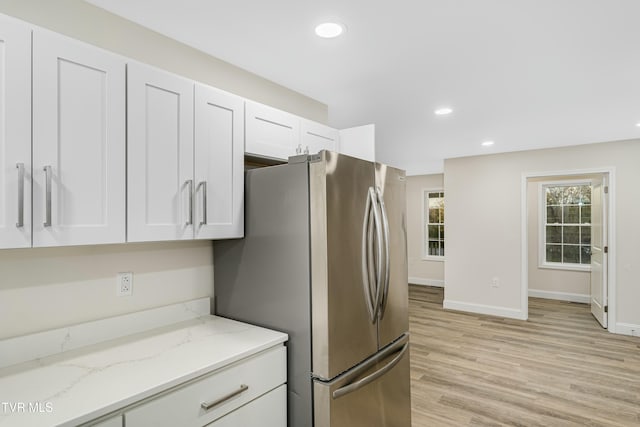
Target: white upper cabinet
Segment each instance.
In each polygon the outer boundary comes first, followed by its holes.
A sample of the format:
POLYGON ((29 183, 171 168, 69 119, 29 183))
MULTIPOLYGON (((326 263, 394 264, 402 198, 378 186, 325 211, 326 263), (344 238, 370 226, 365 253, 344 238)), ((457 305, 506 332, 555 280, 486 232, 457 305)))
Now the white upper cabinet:
POLYGON ((296 150, 300 145, 300 117, 251 101, 247 101, 245 118, 246 122, 246 140, 245 150, 247 154, 277 159, 285 160, 296 154, 296 150))
POLYGON ((375 125, 372 124, 340 130, 340 138, 338 151, 343 154, 370 161, 375 161, 375 125))
POLYGON ((244 158, 244 99, 200 84, 195 84, 195 158, 194 183, 195 187, 194 208, 195 237, 199 239, 233 238, 242 237, 244 233, 244 212, 243 208, 244 174, 243 166, 244 158))
POLYGON ((31 98, 31 31, 29 27, 18 21, 0 15, 0 100, 0 248, 19 248, 31 246, 31 122, 30 118, 31 98))
POLYGON ((338 130, 306 119, 301 119, 301 146, 303 153, 315 154, 322 150, 338 151, 339 132, 338 130))
POLYGON ((35 30, 33 36, 33 246, 51 246, 125 242, 125 94, 125 62, 123 58, 95 47, 43 30, 35 30))
POLYGON ((128 241, 151 241, 193 239, 194 227, 193 195, 195 188, 193 177, 193 127, 194 83, 187 79, 139 63, 129 63, 127 68, 128 164, 128 241))

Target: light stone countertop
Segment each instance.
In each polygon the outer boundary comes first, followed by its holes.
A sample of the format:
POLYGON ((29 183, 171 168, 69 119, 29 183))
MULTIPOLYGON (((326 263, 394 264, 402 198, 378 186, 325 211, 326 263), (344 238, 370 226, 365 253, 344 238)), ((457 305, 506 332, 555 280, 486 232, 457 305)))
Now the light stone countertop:
POLYGON ((286 334, 210 315, 204 315, 193 319, 34 360, 0 369, 0 426, 30 426, 77 425, 117 410, 160 392, 287 341, 286 334), (26 405, 21 411, 17 405, 26 405))

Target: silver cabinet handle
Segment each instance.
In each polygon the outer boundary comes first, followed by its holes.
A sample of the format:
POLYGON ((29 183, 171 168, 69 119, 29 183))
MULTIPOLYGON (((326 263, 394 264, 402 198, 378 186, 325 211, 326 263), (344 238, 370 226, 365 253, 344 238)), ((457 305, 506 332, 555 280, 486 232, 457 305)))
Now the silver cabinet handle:
POLYGON ((383 230, 384 246, 384 267, 385 269, 383 287, 383 292, 380 304, 379 319, 383 318, 386 307, 388 296, 390 277, 390 270, 389 227, 388 217, 381 189, 376 187, 376 194, 381 213, 383 230))
POLYGON ((186 222, 185 221, 185 226, 188 226, 193 224, 193 181, 194 180, 190 179, 184 182, 186 187, 187 185, 189 193, 188 202, 188 218, 186 222))
POLYGON ((202 217, 200 222, 199 225, 202 226, 207 224, 207 181, 203 181, 198 184, 199 189, 200 188, 201 188, 202 194, 202 217))
POLYGON ((20 228, 24 226, 24 184, 25 172, 24 163, 17 163, 16 166, 18 170, 18 215, 16 225, 16 227, 20 228))
POLYGON ((221 404, 242 393, 248 390, 249 386, 242 384, 238 389, 223 396, 217 399, 210 401, 201 403, 201 408, 207 411, 221 404))
POLYGON ((44 167, 46 184, 45 185, 45 219, 44 224, 43 222, 44 227, 51 227, 52 223, 52 207, 51 194, 52 190, 51 187, 52 181, 51 183, 52 177, 52 168, 50 165, 44 167))
POLYGON ((297 144, 299 145, 296 148, 296 155, 298 155, 302 154, 302 148, 301 144, 297 144))
POLYGON ((308 155, 310 151, 309 152, 309 148, 307 145, 304 151, 304 154, 308 155))
POLYGON ((409 346, 407 334, 396 342, 380 352, 376 356, 365 362, 348 375, 352 378, 356 378, 365 371, 391 355, 397 353, 392 360, 379 369, 367 376, 361 379, 348 384, 335 390, 332 394, 333 400, 355 391, 363 387, 381 377, 391 370, 402 358, 409 346), (402 346, 399 351, 398 348, 399 346, 402 346))

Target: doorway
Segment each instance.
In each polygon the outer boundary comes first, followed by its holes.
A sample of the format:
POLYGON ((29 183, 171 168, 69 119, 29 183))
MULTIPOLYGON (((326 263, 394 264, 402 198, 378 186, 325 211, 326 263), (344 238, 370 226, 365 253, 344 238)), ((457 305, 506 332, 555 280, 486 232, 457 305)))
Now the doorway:
POLYGON ((522 174, 522 311, 529 312, 528 296, 589 304, 594 317, 611 332, 615 332, 615 258, 613 201, 615 176, 613 168, 561 171, 522 174))

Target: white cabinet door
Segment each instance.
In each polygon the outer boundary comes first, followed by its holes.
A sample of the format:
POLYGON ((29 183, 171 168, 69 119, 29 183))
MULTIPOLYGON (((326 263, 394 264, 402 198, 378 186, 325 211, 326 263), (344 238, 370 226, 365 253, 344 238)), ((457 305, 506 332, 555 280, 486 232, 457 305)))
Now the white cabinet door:
POLYGON ((195 238, 202 239, 233 238, 243 237, 244 223, 243 207, 244 175, 243 165, 244 159, 244 99, 200 84, 195 85, 195 168, 194 172, 195 192, 195 238))
POLYGON ((123 425, 123 419, 122 415, 118 415, 118 416, 113 417, 98 423, 94 424, 88 424, 92 427, 122 427, 123 425))
POLYGON ((339 152, 350 156, 370 161, 375 161, 375 125, 371 124, 362 126, 340 130, 339 152))
POLYGON ((235 427, 239 426, 248 427, 260 427, 264 426, 275 427, 287 427, 287 406, 286 385, 282 385, 259 398, 238 409, 210 424, 206 427, 235 427))
POLYGON ((339 130, 305 119, 301 119, 301 144, 303 152, 307 152, 311 154, 315 154, 322 150, 338 151, 339 130))
POLYGON ((44 30, 36 30, 33 36, 33 246, 50 246, 125 242, 125 62, 123 58, 100 49, 44 30))
POLYGON ((300 145, 299 122, 299 117, 255 102, 246 101, 246 140, 245 151, 247 154, 283 160, 296 154, 296 150, 300 145))
POLYGON ((128 241, 151 241, 193 239, 193 123, 193 81, 138 63, 129 63, 127 68, 128 142, 128 241))
POLYGON ((24 23, 0 15, 0 90, 0 248, 19 248, 31 246, 31 122, 30 118, 31 98, 31 30, 24 23))

